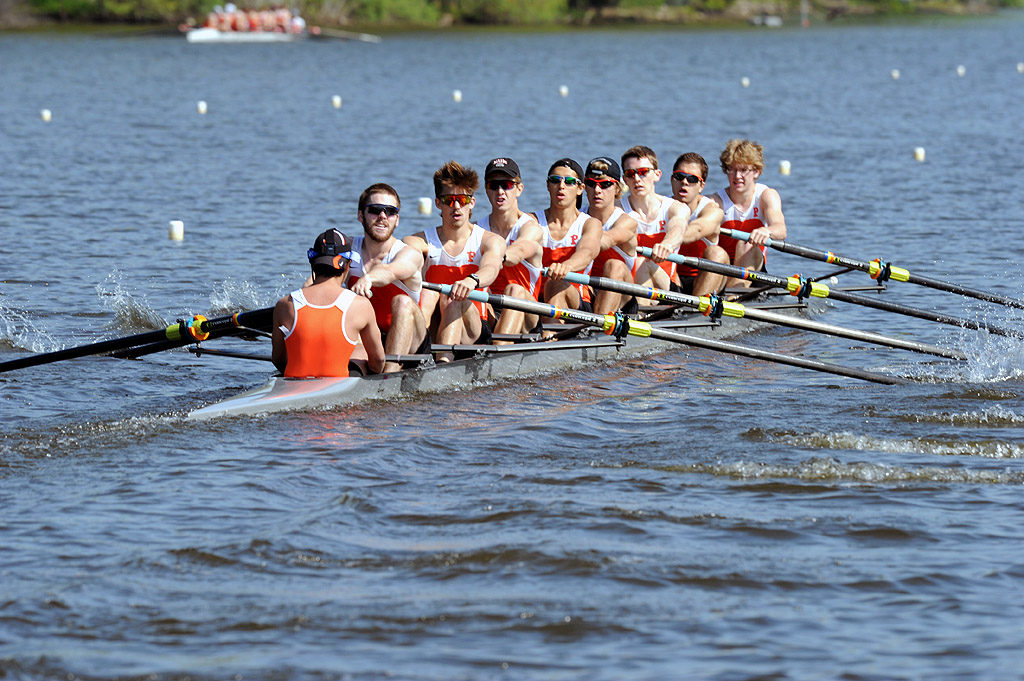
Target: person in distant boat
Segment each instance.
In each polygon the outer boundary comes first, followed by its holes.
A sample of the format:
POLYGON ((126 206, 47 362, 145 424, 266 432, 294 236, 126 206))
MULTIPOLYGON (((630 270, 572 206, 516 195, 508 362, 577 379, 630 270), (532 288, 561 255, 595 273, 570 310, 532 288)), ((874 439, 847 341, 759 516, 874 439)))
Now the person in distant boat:
MULTIPOLYGON (((588 203, 588 213, 601 224, 602 232, 600 250, 593 262, 591 273, 597 276, 601 276, 632 284, 636 273, 637 221, 628 215, 616 203, 622 197, 623 187, 619 165, 610 157, 598 157, 589 162, 584 174, 584 182, 588 203)), ((629 305, 635 311, 636 303, 633 297, 602 289, 597 293, 594 303, 594 312, 600 314, 612 314, 625 305, 629 305)))
MULTIPOLYGON (((722 228, 750 233, 750 242, 744 242, 722 235, 719 243, 727 252, 733 265, 764 271, 766 263, 766 239, 785 240, 787 232, 781 205, 781 198, 776 190, 757 182, 764 169, 763 146, 751 140, 731 139, 720 156, 721 168, 728 178, 729 185, 717 193, 714 198, 724 212, 722 228)), ((749 287, 750 281, 730 279, 729 286, 749 287)))
POLYGON ((350 269, 351 241, 336 229, 330 229, 319 235, 307 254, 312 272, 312 284, 281 298, 274 307, 272 335, 272 361, 289 378, 350 376, 350 359, 361 369, 365 366, 370 372, 379 373, 384 367, 385 355, 373 308, 370 301, 343 287, 350 269))
MULTIPOLYGON (((688 205, 659 194, 655 191, 655 185, 662 177, 656 153, 649 147, 638 145, 627 150, 621 157, 624 180, 630 192, 621 198, 621 208, 637 222, 637 245, 650 248, 664 240, 669 221, 678 217, 685 220, 689 215, 690 209, 688 205)), ((640 285, 666 290, 670 288, 676 272, 676 264, 670 261, 656 262, 638 255, 635 280, 640 285)), ((637 301, 642 305, 654 305, 655 301, 647 299, 637 301)))
POLYGON ((553 163, 547 172, 547 187, 550 199, 549 207, 535 215, 545 232, 543 248, 543 265, 548 269, 541 288, 544 301, 561 308, 593 311, 593 293, 590 287, 564 281, 564 276, 571 271, 589 274, 591 266, 601 247, 600 221, 579 210, 582 204, 583 188, 583 168, 572 158, 562 158, 553 163))
MULTIPOLYGON (((352 241, 348 286, 353 292, 370 300, 375 312, 377 324, 383 336, 387 355, 405 355, 423 352, 429 347, 425 320, 419 305, 423 259, 420 253, 394 236, 399 220, 401 202, 397 190, 385 183, 376 183, 366 188, 358 199, 358 219, 365 233, 352 241)), ((402 369, 398 362, 386 362, 383 372, 393 372, 402 369)))
MULTIPOLYGON (((652 259, 656 262, 668 262, 663 259, 674 253, 686 256, 702 258, 724 264, 731 263, 728 254, 718 244, 723 213, 721 208, 712 198, 702 195, 709 170, 708 164, 700 154, 689 152, 679 156, 674 163, 671 179, 674 200, 688 207, 685 216, 681 215, 669 222, 664 239, 658 244, 651 247, 654 252, 652 259)), ((725 276, 688 267, 680 266, 676 270, 677 283, 673 283, 673 289, 684 293, 701 296, 720 292, 725 286, 725 276)))
MULTIPOLYGON (((441 225, 407 237, 403 240, 424 257, 423 280, 439 284, 451 284, 451 296, 441 296, 431 291, 422 291, 420 304, 429 328, 438 330, 432 337, 440 344, 457 344, 490 343, 490 334, 484 305, 467 299, 473 289, 487 290, 500 270, 505 247, 504 240, 498 235, 483 229, 471 221, 479 180, 477 172, 454 161, 450 161, 433 173, 435 204, 441 213, 441 225)), ((451 361, 451 352, 438 355, 438 361, 451 361)))
MULTIPOLYGON (((489 289, 495 293, 536 300, 539 296, 543 249, 544 232, 534 216, 521 210, 518 205, 518 199, 524 191, 519 167, 513 159, 501 157, 493 159, 487 164, 484 174, 484 184, 492 212, 477 223, 483 228, 501 237, 505 242, 505 252, 502 267, 489 289)), ((536 327, 539 316, 505 308, 496 320, 493 329, 496 334, 522 334, 536 327)), ((495 340, 496 344, 511 342, 495 340)))

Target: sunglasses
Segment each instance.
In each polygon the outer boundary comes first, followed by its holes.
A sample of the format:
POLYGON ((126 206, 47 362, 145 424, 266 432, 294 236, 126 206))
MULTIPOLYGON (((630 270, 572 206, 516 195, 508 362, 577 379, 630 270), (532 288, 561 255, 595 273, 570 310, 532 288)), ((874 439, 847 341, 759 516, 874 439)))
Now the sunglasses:
POLYGON ((677 181, 692 185, 696 185, 703 181, 701 177, 680 171, 672 172, 671 178, 677 181))
POLYGON ((494 191, 501 189, 508 191, 514 188, 516 184, 514 181, 509 179, 510 180, 499 180, 489 181, 485 184, 489 190, 494 191))
POLYGON ((578 178, 570 176, 563 176, 552 174, 547 177, 547 182, 554 185, 564 182, 568 187, 576 186, 580 181, 578 178))
POLYGON ((389 217, 393 217, 399 215, 399 208, 395 206, 382 204, 366 204, 365 209, 371 216, 378 216, 382 213, 386 214, 389 217))
POLYGON ((457 203, 461 206, 467 206, 473 199, 473 194, 450 194, 438 197, 439 200, 445 205, 449 207, 455 207, 457 203))
POLYGON ((655 169, 654 168, 646 167, 642 167, 640 168, 630 169, 624 170, 623 175, 627 178, 632 178, 638 176, 642 178, 647 176, 651 172, 655 169))
POLYGON ((609 179, 600 180, 592 178, 587 178, 585 181, 586 186, 593 188, 595 187, 599 187, 602 189, 606 189, 615 185, 617 181, 609 179))

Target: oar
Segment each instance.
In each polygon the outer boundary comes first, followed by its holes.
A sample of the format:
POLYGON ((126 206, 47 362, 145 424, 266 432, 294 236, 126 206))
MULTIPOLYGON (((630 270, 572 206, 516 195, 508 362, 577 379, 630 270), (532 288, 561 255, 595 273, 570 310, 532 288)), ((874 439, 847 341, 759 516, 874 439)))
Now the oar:
MULTIPOLYGON (((844 291, 832 290, 826 285, 806 279, 798 275, 787 278, 747 268, 723 264, 704 259, 674 254, 667 257, 668 260, 704 271, 708 271, 739 279, 766 284, 787 290, 794 295, 827 298, 874 308, 945 324, 976 330, 986 330, 995 334, 1014 337, 1022 337, 1022 332, 1007 329, 966 319, 925 310, 844 291)), ((639 247, 636 252, 648 257, 653 254, 651 248, 639 247)))
MULTIPOLYGON (((491 294, 481 291, 471 291, 468 297, 472 300, 528 313, 590 325, 600 328, 610 335, 628 335, 640 337, 649 337, 726 353, 788 365, 883 384, 903 384, 907 382, 901 378, 748 347, 718 340, 706 339, 675 331, 655 327, 647 323, 628 319, 620 315, 602 315, 576 310, 563 309, 547 304, 499 294, 491 294)), ((450 296, 451 286, 424 282, 423 287, 450 296)))
POLYGON ((572 272, 564 276, 568 281, 633 296, 673 303, 696 309, 709 316, 741 317, 804 330, 900 349, 935 355, 952 359, 967 359, 963 352, 919 342, 900 339, 871 332, 862 331, 754 308, 738 303, 726 301, 720 296, 695 296, 636 285, 604 277, 590 276, 572 272))
POLYGON ((160 330, 97 342, 53 352, 36 354, 0 363, 0 373, 18 369, 97 354, 109 353, 139 346, 153 346, 148 351, 155 352, 237 332, 244 328, 269 329, 272 323, 273 307, 208 319, 197 314, 191 321, 179 321, 160 330))
MULTIPOLYGON (((906 282, 1024 310, 1024 301, 1011 298, 991 292, 975 289, 917 274, 879 259, 867 261, 836 255, 830 251, 824 251, 769 238, 765 244, 780 251, 809 259, 838 265, 865 272, 880 283, 890 279, 897 281, 906 282)), ((749 233, 724 228, 721 233, 742 241, 749 241, 749 233)))

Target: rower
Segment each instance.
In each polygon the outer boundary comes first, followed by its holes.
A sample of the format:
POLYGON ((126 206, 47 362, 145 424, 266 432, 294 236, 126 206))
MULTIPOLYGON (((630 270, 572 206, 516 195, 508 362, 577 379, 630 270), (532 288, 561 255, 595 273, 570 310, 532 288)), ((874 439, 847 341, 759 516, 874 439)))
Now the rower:
MULTIPOLYGON (((365 233, 353 239, 350 272, 347 284, 355 293, 368 299, 374 308, 377 324, 384 337, 385 350, 388 355, 418 354, 429 350, 429 343, 424 316, 419 306, 423 257, 418 251, 395 237, 394 233, 399 223, 400 197, 393 187, 385 183, 376 183, 366 188, 358 199, 358 218, 365 233)), ((384 372, 395 372, 402 368, 400 363, 388 361, 384 367, 384 372)))
MULTIPOLYGON (((652 247, 653 252, 652 259, 656 262, 665 262, 664 258, 674 253, 685 256, 702 258, 723 264, 730 264, 729 255, 718 244, 723 213, 719 205, 711 198, 702 195, 709 169, 705 160, 700 154, 688 152, 679 156, 674 163, 671 179, 674 200, 688 207, 688 218, 679 217, 669 222, 663 242, 652 247)), ((720 292, 725 286, 725 276, 685 266, 679 266, 676 273, 678 283, 673 282, 672 289, 683 293, 701 296, 720 292)))
MULTIPOLYGON (((621 208, 637 222, 637 245, 650 248, 664 240, 668 222, 677 217, 685 220, 691 211, 688 205, 659 194, 655 190, 655 185, 662 177, 656 153, 649 147, 639 145, 630 148, 622 156, 623 178, 630 192, 621 198, 621 208)), ((665 290, 669 289, 676 273, 676 263, 665 260, 655 262, 638 256, 635 280, 637 284, 665 290)), ((653 305, 657 302, 649 299, 639 299, 640 305, 653 305)))
POLYGON ((572 158, 563 158, 552 164, 547 173, 547 187, 550 198, 549 208, 536 214, 538 221, 545 232, 543 251, 543 264, 548 270, 542 286, 543 300, 557 307, 593 311, 593 295, 589 287, 564 281, 565 274, 573 271, 589 274, 592 262, 600 251, 601 241, 600 221, 579 210, 582 204, 583 186, 583 168, 572 158))
POLYGON ((281 298, 274 308, 272 331, 272 359, 276 367, 287 377, 333 377, 350 375, 350 358, 360 370, 365 366, 370 372, 377 373, 383 369, 385 356, 372 305, 368 300, 343 287, 349 272, 352 242, 336 229, 330 229, 319 235, 307 254, 312 272, 312 284, 281 298))
MULTIPOLYGON (((726 251, 734 265, 760 271, 766 270, 766 241, 770 239, 780 241, 786 238, 787 232, 781 205, 781 198, 776 190, 757 182, 764 169, 763 146, 751 140, 731 139, 720 156, 721 168, 728 178, 729 185, 717 193, 714 198, 724 212, 722 229, 730 229, 750 233, 749 243, 721 235, 720 244, 726 251)), ((749 280, 729 279, 728 286, 749 287, 749 280)))
MULTIPOLYGON (((540 279, 542 263, 544 232, 534 216, 521 210, 517 201, 524 189, 518 165, 511 158, 494 158, 487 164, 484 174, 484 184, 492 212, 477 223, 483 228, 503 238, 505 242, 505 252, 502 267, 489 289, 495 293, 537 300, 540 293, 540 279)), ((537 326, 538 316, 506 307, 497 318, 493 328, 495 334, 523 334, 537 326)), ((504 344, 511 341, 495 340, 495 344, 504 344)))
MULTIPOLYGON (((588 214, 601 225, 602 231, 600 250, 594 261, 591 270, 593 274, 632 284, 636 273, 637 222, 617 205, 623 191, 620 168, 616 161, 608 157, 598 157, 589 162, 584 175, 585 190, 588 198, 588 214)), ((601 289, 594 302, 594 312, 600 314, 611 314, 628 304, 627 312, 635 312, 637 303, 634 298, 617 292, 601 289)))
MULTIPOLYGON (((475 205, 474 193, 478 187, 478 176, 476 172, 454 161, 450 161, 434 173, 435 204, 441 213, 441 225, 407 237, 403 240, 424 256, 424 281, 452 285, 451 296, 442 298, 432 291, 422 291, 420 305, 430 329, 437 325, 436 342, 446 345, 457 344, 490 343, 490 331, 485 323, 486 313, 483 305, 466 299, 473 289, 486 290, 495 279, 500 269, 505 246, 503 238, 471 222, 472 209, 475 205)), ((437 361, 452 361, 452 353, 440 353, 437 361)))

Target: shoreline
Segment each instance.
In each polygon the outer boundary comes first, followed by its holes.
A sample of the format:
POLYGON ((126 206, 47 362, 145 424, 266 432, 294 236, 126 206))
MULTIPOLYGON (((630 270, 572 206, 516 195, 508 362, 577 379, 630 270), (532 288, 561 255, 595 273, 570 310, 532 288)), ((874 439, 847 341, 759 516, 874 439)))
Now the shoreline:
MULTIPOLYGON (((704 12, 685 6, 628 9, 609 7, 541 22, 487 22, 457 21, 449 14, 434 23, 398 23, 340 22, 313 15, 307 18, 310 24, 324 28, 385 34, 445 31, 564 31, 593 29, 682 30, 690 29, 785 28, 801 27, 803 18, 798 2, 782 2, 737 0, 720 11, 704 12)), ((993 16, 1003 11, 1015 9, 984 0, 976 0, 965 3, 945 1, 918 2, 893 11, 892 5, 868 4, 846 0, 811 0, 806 16, 810 26, 840 24, 913 23, 930 20, 993 16)), ((161 21, 145 22, 125 22, 70 20, 65 21, 32 13, 26 4, 17 0, 0 0, 0 33, 95 33, 133 35, 180 35, 178 22, 161 21)))

